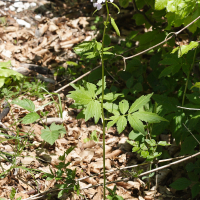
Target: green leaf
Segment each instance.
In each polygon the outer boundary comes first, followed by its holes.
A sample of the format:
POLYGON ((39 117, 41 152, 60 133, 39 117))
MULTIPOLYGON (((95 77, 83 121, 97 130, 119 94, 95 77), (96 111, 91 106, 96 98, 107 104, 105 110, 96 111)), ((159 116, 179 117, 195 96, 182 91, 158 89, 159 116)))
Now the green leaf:
POLYGON ((129 0, 119 0, 119 2, 120 6, 124 8, 128 7, 129 3, 129 0))
POLYGON ((158 145, 163 146, 167 146, 171 144, 169 144, 165 141, 160 141, 159 140, 158 145))
POLYGON ((103 54, 108 55, 113 55, 113 53, 111 52, 103 52, 103 54))
POLYGON ((120 36, 120 32, 115 22, 114 18, 110 17, 111 21, 111 23, 116 32, 117 35, 120 36))
POLYGON ((78 66, 79 65, 75 62, 71 61, 66 61, 66 64, 74 66, 78 66))
POLYGON ((119 134, 124 130, 127 125, 127 120, 124 116, 120 116, 117 122, 117 130, 119 134))
POLYGON ((50 127, 51 128, 47 127, 46 128, 41 130, 41 138, 43 139, 50 144, 53 145, 54 143, 58 138, 60 134, 65 134, 66 132, 65 128, 61 125, 57 125, 54 123, 52 123, 50 127))
POLYGON ((153 139, 145 139, 145 140, 149 145, 153 147, 156 146, 156 141, 153 139))
POLYGON ((22 120, 22 123, 25 124, 29 124, 35 122, 39 119, 40 119, 40 116, 35 112, 30 112, 32 113, 28 113, 22 120))
POLYGON ((199 88, 200 88, 200 82, 196 82, 195 85, 193 85, 190 89, 194 88, 192 87, 199 88))
POLYGON ((0 89, 4 84, 5 82, 5 78, 4 77, 0 77, 0 89))
POLYGON ((140 111, 135 113, 134 112, 134 117, 136 114, 137 118, 138 118, 143 121, 151 123, 158 123, 162 121, 169 121, 159 116, 155 113, 140 111))
POLYGON ((33 102, 31 100, 27 99, 19 100, 21 99, 16 99, 12 101, 12 104, 15 104, 31 112, 33 112, 35 110, 35 106, 33 102))
POLYGON ((96 85, 88 82, 87 81, 86 86, 87 90, 90 94, 92 98, 95 98, 96 96, 95 92, 97 89, 96 85))
POLYGON ((132 116, 130 113, 128 116, 128 120, 130 124, 133 129, 142 133, 145 134, 144 126, 142 122, 136 117, 138 116, 132 116))
POLYGON ((170 74, 172 73, 172 75, 173 75, 178 72, 181 68, 181 64, 179 63, 180 64, 172 65, 170 66, 165 68, 160 74, 158 78, 165 77, 170 74))
POLYGON ((144 144, 146 143, 142 143, 141 142, 140 147, 143 151, 147 151, 148 149, 146 145, 144 144))
POLYGON ((91 133, 90 138, 90 139, 96 142, 98 142, 99 141, 96 130, 95 130, 91 133))
POLYGON ((149 153, 148 151, 141 151, 141 156, 144 158, 148 158, 146 157, 150 154, 149 153))
POLYGON ((129 139, 134 140, 141 141, 144 137, 145 136, 141 133, 136 133, 132 130, 129 134, 129 139))
POLYGON ((85 118, 86 122, 88 120, 92 117, 94 117, 95 121, 96 124, 101 116, 101 105, 98 101, 94 100, 96 101, 90 101, 86 108, 85 113, 85 118))
POLYGON ((189 172, 193 171, 195 169, 195 165, 194 164, 190 162, 190 164, 189 162, 186 166, 186 170, 189 172))
POLYGON ((7 68, 11 67, 11 61, 10 60, 6 62, 0 62, 0 68, 7 68))
POLYGON ((80 54, 85 53, 85 52, 90 50, 91 49, 95 46, 95 42, 94 41, 90 41, 88 42, 84 42, 78 45, 74 48, 74 50, 76 54, 80 54))
POLYGON ((10 196, 9 196, 11 200, 13 200, 15 196, 16 192, 15 188, 12 187, 11 191, 10 196))
POLYGON ((107 102, 103 104, 103 107, 107 110, 109 111, 107 112, 113 113, 115 115, 120 115, 120 113, 118 111, 118 105, 117 105, 113 103, 111 103, 107 102))
POLYGON ((143 95, 136 100, 131 106, 129 110, 129 114, 130 113, 134 112, 143 106, 150 101, 150 99, 153 94, 152 92, 151 94, 149 94, 145 96, 143 95))
POLYGON ((23 77, 23 75, 11 69, 4 68, 0 68, 0 75, 1 77, 5 77, 16 76, 16 77, 18 80, 23 77))
POLYGON ((197 48, 199 43, 194 41, 191 41, 189 45, 183 45, 180 47, 178 47, 171 52, 173 53, 178 50, 178 56, 179 58, 183 56, 183 55, 189 53, 187 52, 193 49, 197 48))
POLYGON ((128 111, 129 107, 129 104, 127 100, 122 100, 119 104, 119 108, 122 114, 124 114, 128 111))
POLYGON ((114 196, 114 200, 116 199, 117 200, 124 200, 124 198, 122 196, 116 195, 114 196))
POLYGON ((170 183, 170 187, 171 187, 177 190, 181 190, 185 189, 190 186, 191 182, 191 181, 186 178, 180 178, 178 179, 174 182, 171 184, 170 183))
POLYGON ((77 86, 77 88, 75 85, 71 85, 75 87, 76 91, 72 91, 69 93, 72 93, 67 96, 75 100, 75 102, 79 104, 86 105, 91 101, 92 101, 92 96, 90 92, 86 90, 81 86, 77 86))
POLYGON ((140 147, 133 147, 132 150, 132 152, 136 152, 141 149, 140 148, 140 147))
POLYGON ((108 129, 115 124, 118 120, 120 116, 113 116, 108 119, 112 120, 113 121, 109 121, 107 124, 107 129, 108 129))
POLYGON ((192 186, 191 190, 192 194, 192 198, 196 197, 200 192, 200 183, 199 182, 197 183, 196 184, 192 186))
POLYGON ((114 94, 116 93, 109 93, 105 95, 104 96, 104 100, 112 101, 116 100, 119 96, 122 96, 122 94, 118 93, 114 94))
POLYGON ((155 10, 160 10, 164 9, 167 5, 168 0, 155 0, 155 10))
POLYGON ((100 51, 102 47, 102 43, 98 42, 96 42, 96 47, 98 51, 100 51))

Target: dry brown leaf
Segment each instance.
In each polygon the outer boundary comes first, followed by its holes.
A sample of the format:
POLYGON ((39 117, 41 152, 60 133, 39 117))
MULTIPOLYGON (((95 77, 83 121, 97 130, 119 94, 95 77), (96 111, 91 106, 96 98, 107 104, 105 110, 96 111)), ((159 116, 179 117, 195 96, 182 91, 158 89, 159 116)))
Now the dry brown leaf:
POLYGON ((85 36, 80 36, 78 37, 68 41, 60 42, 61 48, 67 48, 64 46, 68 45, 72 45, 73 43, 73 45, 79 42, 85 38, 85 36))
POLYGON ((0 28, 0 32, 3 33, 14 32, 18 31, 19 27, 13 26, 7 26, 9 27, 0 28))
POLYGON ((85 150, 81 152, 80 155, 80 156, 84 162, 89 163, 90 163, 94 155, 94 150, 85 150))
POLYGON ((78 18, 79 19, 71 20, 68 22, 67 21, 67 25, 73 27, 74 28, 78 28, 78 23, 80 19, 78 18))
POLYGON ((41 37, 48 29, 48 24, 47 23, 45 24, 40 24, 38 27, 41 37))
POLYGON ((8 181, 8 177, 4 177, 6 178, 0 179, 0 187, 4 186, 8 181))
POLYGON ((39 51, 34 51, 35 54, 39 56, 43 56, 45 53, 49 53, 48 49, 43 49, 39 51))
POLYGON ((116 157, 122 153, 123 152, 119 149, 117 150, 116 150, 111 153, 106 155, 106 158, 114 159, 116 157))
POLYGON ((57 27, 52 21, 50 23, 49 21, 49 26, 48 30, 51 32, 53 32, 59 29, 58 25, 57 27))
POLYGON ((122 187, 126 189, 133 189, 131 188, 136 189, 139 191, 140 189, 140 183, 131 181, 127 181, 129 182, 120 182, 116 183, 117 185, 122 187))
POLYGON ((94 195, 93 200, 98 200, 102 199, 102 188, 100 185, 97 189, 97 193, 94 195))
POLYGON ((30 157, 25 157, 21 159, 20 159, 22 164, 25 165, 29 165, 34 162, 37 161, 36 158, 30 157))
POLYGON ((29 197, 29 195, 22 192, 18 192, 20 193, 16 193, 15 196, 16 199, 22 197, 20 198, 24 199, 29 197))
POLYGON ((55 32, 58 34, 59 38, 62 42, 69 40, 72 38, 72 33, 73 35, 72 31, 68 30, 67 32, 65 29, 60 29, 55 32))
MULTIPOLYGON (((103 148, 100 148, 100 147, 96 149, 95 152, 95 156, 102 156, 103 154, 103 148)), ((107 145, 105 145, 105 153, 108 154, 112 149, 112 147, 107 145)))
POLYGON ((84 181, 90 184, 95 185, 97 184, 97 182, 94 178, 90 177, 89 177, 85 179, 84 180, 84 181))
POLYGON ((79 24, 83 26, 85 28, 89 23, 88 21, 87 23, 87 18, 85 17, 79 17, 79 24))
POLYGON ((93 140, 91 140, 83 144, 83 148, 86 149, 87 148, 91 148, 97 145, 96 144, 93 140))
POLYGON ((115 146, 113 145, 119 142, 119 137, 114 137, 113 135, 113 137, 106 139, 106 143, 107 145, 110 144, 113 146, 115 146))

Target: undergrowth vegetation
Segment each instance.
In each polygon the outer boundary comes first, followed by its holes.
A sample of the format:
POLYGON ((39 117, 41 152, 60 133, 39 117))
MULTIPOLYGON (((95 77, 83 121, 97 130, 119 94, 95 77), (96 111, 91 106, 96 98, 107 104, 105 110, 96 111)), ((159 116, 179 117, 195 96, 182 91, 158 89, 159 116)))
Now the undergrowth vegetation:
MULTIPOLYGON (((105 133, 111 127, 116 127, 118 133, 129 132, 127 141, 132 147, 132 152, 136 152, 143 161, 149 165, 149 170, 154 170, 143 177, 150 189, 151 179, 155 174, 159 160, 170 158, 175 155, 170 155, 166 147, 175 143, 179 149, 177 156, 193 155, 194 159, 186 164, 184 177, 180 177, 170 184, 170 187, 179 190, 190 188, 192 199, 199 195, 200 187, 199 177, 200 173, 199 151, 200 137, 199 133, 200 127, 199 119, 200 115, 200 69, 199 44, 200 22, 200 1, 192 0, 188 1, 184 0, 148 0, 127 0, 109 1, 96 1, 93 5, 99 9, 94 12, 95 17, 101 8, 107 16, 96 17, 94 29, 99 28, 99 34, 103 37, 99 40, 95 39, 79 44, 73 49, 80 58, 79 63, 66 61, 72 66, 67 69, 67 74, 73 79, 81 75, 79 69, 82 65, 89 66, 84 70, 93 68, 100 64, 101 68, 95 70, 75 84, 71 84, 74 90, 69 92, 66 98, 71 98, 75 101, 70 107, 80 110, 76 119, 94 120, 95 123, 103 124, 103 136, 98 136, 95 130, 86 141, 94 140, 96 142, 103 139, 104 199, 124 199, 116 193, 116 185, 113 190, 107 188, 110 194, 106 198, 105 133), (121 37, 120 27, 115 20, 116 13, 120 13, 120 8, 129 8, 133 4, 134 13, 132 17, 135 21, 136 28, 130 27, 132 31, 125 37, 121 37), (160 139, 160 134, 170 136, 170 141, 160 139), (113 34, 118 43, 112 42, 113 34), (139 31, 142 26, 144 31, 139 31)), ((31 96, 43 97, 43 93, 48 93, 43 83, 36 81, 31 83, 25 79, 18 73, 8 68, 10 64, 1 62, 0 67, 0 76, 1 98, 12 99, 11 103, 26 109, 28 113, 15 123, 28 124, 40 121, 43 126, 41 137, 43 141, 43 147, 46 143, 53 145, 58 138, 62 138, 66 133, 64 126, 53 123, 49 126, 45 123, 47 114, 41 110, 49 104, 54 104, 61 119, 63 113, 60 96, 56 102, 53 96, 51 101, 38 108, 34 104, 29 98, 19 99, 20 94, 31 96)), ((59 158, 61 162, 56 166, 57 172, 45 173, 43 177, 48 177, 47 180, 56 179, 56 187, 60 190, 58 197, 66 193, 77 192, 75 193, 82 196, 76 176, 76 170, 67 169, 71 162, 65 162, 65 157, 75 148, 70 148, 59 158)), ((0 157, 12 163, 12 168, 3 172, 0 177, 5 177, 12 169, 25 167, 16 164, 16 159, 26 145, 30 145, 28 139, 31 135, 31 131, 21 138, 19 131, 14 135, 0 134, 6 137, 0 141, 15 140, 16 151, 14 155, 7 155, 0 153, 0 157)), ((139 170, 131 177, 137 177, 145 171, 139 170)), ((57 73, 64 74, 64 69, 59 68, 57 73)), ((25 169, 33 174, 35 170, 25 169)))

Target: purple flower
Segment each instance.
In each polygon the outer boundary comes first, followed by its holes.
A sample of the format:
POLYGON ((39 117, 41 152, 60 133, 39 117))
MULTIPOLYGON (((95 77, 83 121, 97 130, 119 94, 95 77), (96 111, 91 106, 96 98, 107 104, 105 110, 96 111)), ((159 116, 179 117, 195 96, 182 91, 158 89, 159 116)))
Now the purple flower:
MULTIPOLYGON (((93 3, 93 6, 97 8, 97 10, 100 10, 102 7, 102 3, 105 3, 105 0, 96 0, 96 3, 93 3)), ((112 0, 107 0, 110 1, 112 4, 113 0, 112 0)), ((89 0, 92 2, 93 2, 93 0, 89 0)))

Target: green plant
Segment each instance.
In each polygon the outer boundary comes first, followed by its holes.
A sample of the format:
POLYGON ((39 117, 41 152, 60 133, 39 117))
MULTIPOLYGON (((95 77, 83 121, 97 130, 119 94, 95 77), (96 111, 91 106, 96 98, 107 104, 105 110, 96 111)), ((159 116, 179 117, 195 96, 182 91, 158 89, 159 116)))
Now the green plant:
MULTIPOLYGON (((12 102, 12 104, 16 104, 30 112, 27 115, 20 120, 22 124, 28 124, 36 122, 38 120, 40 120, 44 127, 44 128, 42 131, 41 137, 47 142, 52 145, 59 137, 59 136, 63 136, 66 132, 65 128, 61 125, 57 125, 54 123, 51 124, 50 128, 45 125, 42 120, 40 116, 37 112, 37 111, 41 110, 46 106, 52 103, 53 102, 50 102, 36 109, 34 104, 31 100, 27 99, 19 100, 21 99, 14 99, 12 102)), ((45 113, 41 113, 43 114, 44 117, 45 115, 45 113)))
MULTIPOLYGON (((11 191, 10 198, 11 200, 15 200, 15 198, 16 191, 13 187, 11 191)), ((22 198, 23 197, 18 197, 16 200, 21 200, 22 198)))
POLYGON ((47 180, 50 180, 55 179, 56 181, 56 185, 55 185, 60 191, 58 194, 58 198, 62 197, 64 193, 70 194, 71 192, 75 192, 79 195, 80 194, 79 189, 79 183, 75 180, 76 174, 76 170, 72 170, 67 168, 70 164, 70 162, 66 163, 65 160, 66 156, 76 147, 71 147, 65 151, 63 155, 59 157, 60 162, 61 161, 58 165, 54 166, 58 169, 57 170, 55 173, 50 167, 51 174, 47 173, 46 172, 43 176, 47 177, 46 181, 47 180))
POLYGON ((18 96, 23 95, 27 95, 36 97, 37 96, 39 98, 43 98, 43 94, 42 90, 44 90, 41 88, 46 88, 46 83, 41 82, 40 80, 36 79, 34 81, 30 82, 30 78, 24 77, 22 77, 22 78, 13 82, 8 82, 2 86, 0 93, 0 97, 3 98, 7 97, 5 98, 9 99, 11 98, 15 98, 18 96))
MULTIPOLYGON (((116 24, 114 19, 109 15, 108 3, 106 0, 105 4, 107 13, 106 21, 104 23, 104 29, 103 34, 102 43, 98 42, 94 39, 93 41, 89 42, 84 42, 74 48, 76 53, 86 57, 86 59, 92 59, 96 57, 100 57, 102 64, 102 80, 97 83, 97 85, 91 83, 85 82, 83 83, 84 87, 77 85, 72 85, 76 91, 69 92, 72 93, 67 97, 73 98, 75 101, 74 107, 79 108, 83 108, 82 112, 80 113, 78 117, 84 117, 86 121, 92 117, 93 117, 96 124, 101 117, 103 125, 103 158, 104 180, 104 200, 105 198, 105 187, 106 183, 105 168, 105 121, 109 120, 107 127, 108 128, 116 124, 118 132, 120 133, 124 130, 127 125, 127 119, 130 124, 134 130, 141 132, 145 136, 145 131, 143 121, 151 123, 158 123, 162 121, 166 121, 164 118, 160 117, 155 113, 149 112, 145 112, 143 108, 150 100, 150 99, 153 94, 146 95, 136 99, 134 103, 129 107, 129 102, 124 99, 120 101, 118 105, 113 103, 119 96, 122 96, 122 94, 113 92, 106 90, 106 79, 104 76, 104 62, 107 58, 103 55, 114 55, 110 51, 113 47, 108 47, 104 48, 105 36, 106 30, 109 23, 109 17, 111 22, 111 23, 118 36, 120 36, 120 32, 116 24), (104 110, 106 109, 112 116, 105 120, 104 110)), ((159 154, 155 152, 155 147, 152 151, 151 159, 157 157, 159 154)), ((94 4, 98 10, 102 7, 101 3, 96 3, 98 4, 94 4)), ((140 152, 145 153, 146 157, 148 156, 144 150, 140 152)), ((112 3, 118 10, 119 11, 117 5, 112 3)))
POLYGON ((116 188, 117 190, 116 186, 116 184, 113 189, 114 190, 112 190, 107 187, 105 188, 109 191, 110 195, 107 196, 107 199, 112 200, 122 200, 124 199, 120 196, 116 194, 116 188))
POLYGON ((0 62, 0 88, 5 84, 10 84, 13 79, 14 81, 17 80, 21 79, 24 76, 19 73, 11 69, 8 68, 11 66, 11 61, 7 61, 9 62, 0 62))

